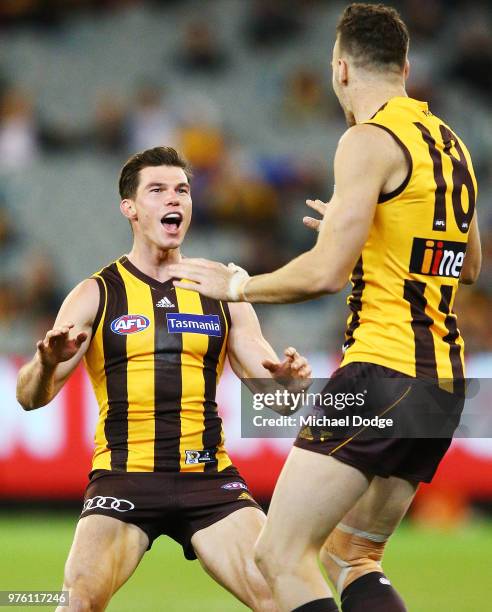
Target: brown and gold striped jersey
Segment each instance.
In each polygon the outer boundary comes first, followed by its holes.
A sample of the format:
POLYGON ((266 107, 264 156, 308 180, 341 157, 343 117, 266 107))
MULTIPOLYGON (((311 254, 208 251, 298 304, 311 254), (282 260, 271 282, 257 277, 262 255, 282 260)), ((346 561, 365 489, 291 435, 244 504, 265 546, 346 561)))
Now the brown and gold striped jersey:
POLYGON ((466 250, 468 235, 475 208, 477 186, 469 152, 456 134, 444 123, 430 112, 426 103, 403 97, 395 97, 383 106, 369 122, 390 133, 402 149, 407 159, 409 171, 405 181, 395 192, 380 196, 370 233, 351 278, 353 289, 348 301, 351 312, 347 325, 342 365, 354 362, 369 362, 388 367, 408 375, 424 378, 457 380, 464 377, 464 344, 452 309, 466 250))
POLYGON ((224 363, 228 333, 231 321, 227 303, 203 297, 196 292, 175 288, 171 280, 162 283, 145 275, 124 256, 94 275, 100 289, 100 303, 93 329, 93 336, 84 360, 99 404, 99 417, 95 438, 93 469, 138 472, 187 472, 220 471, 232 464, 224 448, 224 436, 215 398, 217 385, 224 363))

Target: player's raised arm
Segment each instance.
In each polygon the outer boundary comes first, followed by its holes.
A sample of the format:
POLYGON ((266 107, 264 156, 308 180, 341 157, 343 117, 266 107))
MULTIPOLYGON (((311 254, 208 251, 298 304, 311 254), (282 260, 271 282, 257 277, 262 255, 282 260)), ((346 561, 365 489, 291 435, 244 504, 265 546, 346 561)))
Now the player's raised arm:
POLYGON ((294 347, 286 348, 284 360, 280 361, 272 347, 263 336, 258 319, 251 305, 242 303, 229 305, 232 323, 228 341, 227 350, 230 363, 233 370, 239 378, 260 379, 273 378, 282 385, 294 389, 305 388, 310 385, 311 368, 306 358, 300 355, 294 347))
POLYGON ((54 398, 84 355, 90 342, 92 331, 92 325, 96 316, 99 303, 99 290, 95 279, 87 279, 74 288, 64 301, 57 316, 53 329, 49 330, 43 340, 38 341, 36 353, 31 361, 20 369, 17 381, 17 399, 25 410, 31 410, 46 405, 54 398))
POLYGON ((341 139, 335 157, 335 177, 336 189, 320 225, 317 243, 314 247, 274 272, 253 277, 241 276, 242 272, 213 262, 190 260, 170 266, 169 272, 177 278, 187 278, 195 283, 175 282, 177 286, 187 287, 214 298, 235 301, 274 303, 298 302, 325 294, 338 292, 344 287, 367 239, 379 196, 402 160, 402 154, 391 137, 384 131, 370 125, 358 125, 349 129, 341 139))

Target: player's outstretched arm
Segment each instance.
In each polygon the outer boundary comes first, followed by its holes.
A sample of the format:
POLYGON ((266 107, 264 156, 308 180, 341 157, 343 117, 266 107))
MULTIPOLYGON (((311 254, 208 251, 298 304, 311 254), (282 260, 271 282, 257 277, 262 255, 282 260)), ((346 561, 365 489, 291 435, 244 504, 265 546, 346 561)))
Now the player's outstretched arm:
POLYGON ((33 359, 20 369, 17 381, 17 399, 25 410, 31 410, 46 405, 54 398, 84 355, 90 342, 93 324, 99 304, 99 290, 95 279, 87 279, 78 285, 67 297, 63 303, 57 316, 53 329, 49 330, 44 339, 37 342, 37 349, 33 359))
POLYGON ((190 259, 169 267, 170 275, 180 279, 188 279, 194 283, 175 282, 176 286, 184 287, 214 298, 235 301, 274 303, 284 303, 302 301, 329 293, 336 293, 344 287, 367 239, 379 196, 398 164, 405 163, 403 156, 391 136, 378 128, 368 125, 357 125, 348 130, 339 142, 334 164, 336 189, 319 227, 318 239, 314 247, 274 272, 249 278, 241 276, 241 272, 214 262, 190 259))
POLYGON ((263 336, 258 319, 251 305, 243 303, 229 305, 231 316, 231 328, 228 340, 227 350, 230 363, 233 370, 239 378, 258 379, 272 378, 282 385, 290 389, 297 390, 309 387, 311 380, 311 368, 306 358, 300 355, 294 347, 287 348, 284 353, 284 359, 280 361, 272 347, 263 336))

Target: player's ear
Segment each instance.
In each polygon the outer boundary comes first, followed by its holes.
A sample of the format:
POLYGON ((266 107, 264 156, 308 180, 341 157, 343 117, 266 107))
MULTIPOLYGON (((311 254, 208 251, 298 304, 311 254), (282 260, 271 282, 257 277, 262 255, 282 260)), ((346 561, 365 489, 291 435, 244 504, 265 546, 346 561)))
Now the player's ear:
POLYGON ((348 81, 348 65, 346 61, 340 58, 337 63, 338 81, 339 83, 343 85, 347 85, 348 81))
POLYGON ((120 210, 123 215, 129 220, 137 220, 137 214, 134 202, 130 199, 125 199, 120 202, 120 210))
POLYGON ((410 73, 410 64, 408 59, 406 59, 404 67, 404 71, 403 73, 405 82, 408 78, 410 73))

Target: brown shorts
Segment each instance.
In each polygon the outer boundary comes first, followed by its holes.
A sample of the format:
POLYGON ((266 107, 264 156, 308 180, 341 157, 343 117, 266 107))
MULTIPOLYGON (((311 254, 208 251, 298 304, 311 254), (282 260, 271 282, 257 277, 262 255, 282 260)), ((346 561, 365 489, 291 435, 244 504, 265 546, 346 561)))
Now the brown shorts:
MULTIPOLYGON (((452 434, 458 425, 464 401, 463 397, 442 391, 438 387, 433 393, 433 403, 434 415, 437 407, 445 417, 445 433, 439 437, 426 437, 421 430, 414 436, 396 437, 368 434, 368 429, 360 433, 352 429, 346 436, 339 432, 329 436, 318 436, 310 430, 308 435, 305 428, 300 432, 295 442, 296 447, 331 456, 366 473, 383 477, 395 476, 418 482, 431 482, 434 475, 452 440, 452 434)), ((393 409, 385 416, 395 416, 397 420, 399 415, 410 424, 412 418, 416 419, 414 410, 419 404, 418 398, 406 392, 416 379, 377 364, 357 362, 342 367, 334 372, 323 392, 336 394, 342 392, 355 394, 360 391, 361 381, 367 381, 367 385, 373 389, 381 388, 378 394, 380 405, 373 407, 372 414, 387 412, 387 406, 393 409), (387 381, 391 384, 379 384, 387 381)), ((420 403, 420 407, 425 411, 426 407, 420 403)))
POLYGON ((233 465, 220 472, 186 473, 167 473, 117 472, 106 470, 96 470, 90 474, 90 480, 85 493, 81 518, 95 514, 108 516, 139 526, 149 537, 149 549, 156 538, 164 534, 169 536, 182 545, 185 557, 190 560, 197 559, 190 541, 194 533, 213 524, 235 511, 245 507, 261 508, 252 497, 245 482, 233 465))

